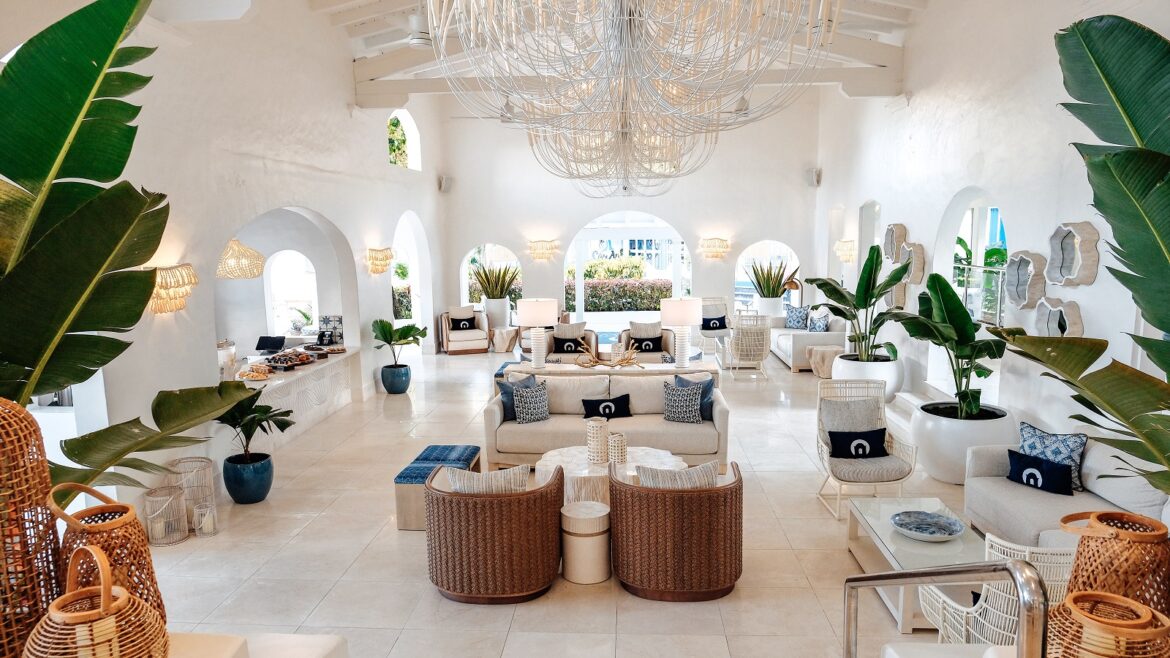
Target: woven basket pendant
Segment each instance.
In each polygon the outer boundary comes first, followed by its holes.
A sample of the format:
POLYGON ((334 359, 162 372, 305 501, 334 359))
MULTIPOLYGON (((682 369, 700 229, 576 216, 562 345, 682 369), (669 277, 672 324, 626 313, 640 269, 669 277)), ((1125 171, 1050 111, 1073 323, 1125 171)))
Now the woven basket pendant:
POLYGON ((1075 556, 1068 586, 1068 592, 1091 591, 1106 592, 1126 597, 1165 615, 1170 615, 1170 543, 1167 526, 1156 519, 1126 512, 1085 512, 1064 517, 1060 520, 1064 530, 1081 536, 1075 556), (1081 526, 1071 524, 1088 519, 1087 525, 1081 526))
POLYGON ((0 658, 14 658, 19 655, 28 635, 58 595, 59 550, 55 520, 45 502, 52 485, 41 432, 33 416, 22 406, 0 397, 0 559, 0 658))

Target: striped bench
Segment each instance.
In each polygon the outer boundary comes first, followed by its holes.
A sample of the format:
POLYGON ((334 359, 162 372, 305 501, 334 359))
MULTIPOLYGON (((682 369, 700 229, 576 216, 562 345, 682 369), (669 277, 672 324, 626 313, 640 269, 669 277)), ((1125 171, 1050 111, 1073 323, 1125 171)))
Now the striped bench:
POLYGON ((437 466, 446 466, 468 470, 481 471, 480 456, 480 447, 471 445, 429 445, 408 465, 400 471, 394 480, 396 506, 397 526, 398 530, 425 530, 424 484, 431 473, 437 466))

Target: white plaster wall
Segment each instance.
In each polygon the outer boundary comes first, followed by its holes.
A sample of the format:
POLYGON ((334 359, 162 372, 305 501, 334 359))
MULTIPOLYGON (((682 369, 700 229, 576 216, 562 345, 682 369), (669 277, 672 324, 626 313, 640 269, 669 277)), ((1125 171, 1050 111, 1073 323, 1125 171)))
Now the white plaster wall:
MULTIPOLYGON (((825 180, 818 193, 816 255, 822 268, 829 264, 834 240, 855 237, 859 207, 871 198, 882 205, 882 226, 897 221, 909 227, 909 239, 926 245, 928 267, 936 256, 936 241, 947 208, 957 194, 981 187, 1005 217, 1009 250, 1026 249, 1048 254, 1047 238, 1059 222, 1092 220, 1107 239, 1109 227, 1090 206, 1092 196, 1082 163, 1069 142, 1097 140, 1057 103, 1067 101, 1052 35, 1078 19, 1105 13, 1118 13, 1144 23, 1164 34, 1170 33, 1170 13, 1162 1, 980 0, 932 0, 928 9, 919 13, 906 42, 905 98, 852 100, 826 89, 821 95, 820 158, 825 180)), ((1122 332, 1133 331, 1137 314, 1129 294, 1103 269, 1094 285, 1075 289, 1048 285, 1048 295, 1078 301, 1085 317, 1086 335, 1111 340, 1110 356, 1127 362, 1132 360, 1131 342, 1122 332)), ((1067 388, 1037 377, 1040 370, 1011 355, 1004 361, 1000 400, 1024 419, 1067 426, 1067 388)), ((884 335, 895 340, 906 359, 912 387, 921 390, 925 367, 926 346, 906 340, 899 327, 889 327, 884 335)), ((1006 323, 1031 328, 1035 312, 1010 309, 1006 323)), ((910 306, 914 308, 920 287, 911 287, 910 306)), ((1115 262, 1106 256, 1102 266, 1115 262)))

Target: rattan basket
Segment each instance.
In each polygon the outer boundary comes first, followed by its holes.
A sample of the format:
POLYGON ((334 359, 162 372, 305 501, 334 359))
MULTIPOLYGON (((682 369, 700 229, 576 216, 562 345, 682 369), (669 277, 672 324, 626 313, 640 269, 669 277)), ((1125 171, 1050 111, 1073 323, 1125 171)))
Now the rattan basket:
POLYGON ((59 593, 58 571, 60 563, 55 520, 44 500, 52 485, 41 432, 33 417, 22 405, 0 398, 0 656, 11 658, 19 655, 25 639, 59 593))
MULTIPOLYGON (((66 529, 62 538, 62 554, 68 556, 84 546, 96 546, 102 550, 111 565, 115 584, 122 587, 154 608, 165 622, 166 618, 165 606, 157 583, 146 532, 133 506, 119 502, 99 491, 85 485, 74 483, 64 483, 54 487, 48 498, 49 505, 55 515, 65 523, 66 529), (61 491, 77 491, 97 499, 104 504, 84 509, 71 515, 60 508, 54 501, 54 495, 61 491)), ((78 586, 85 587, 96 586, 98 574, 92 564, 80 566, 78 586)))
POLYGON ((24 648, 23 658, 78 658, 82 657, 137 658, 167 658, 169 647, 166 625, 155 609, 123 588, 114 584, 109 562, 100 548, 88 546, 77 549, 70 559, 65 593, 51 604, 47 613, 32 631, 24 648), (82 571, 88 569, 98 574, 97 586, 81 587, 79 582, 82 571), (94 564, 81 566, 87 554, 94 564))
POLYGON ((1170 655, 1170 618, 1131 599, 1110 593, 1089 591, 1068 594, 1064 601, 1049 612, 1047 658, 1088 658, 1093 656, 1124 658, 1164 658, 1170 655))
POLYGON ((1066 516, 1061 519, 1062 527, 1069 532, 1081 535, 1071 572, 1068 592, 1102 591, 1130 598, 1163 614, 1170 615, 1170 542, 1166 525, 1155 519, 1126 512, 1087 512, 1066 516), (1087 525, 1072 525, 1087 519, 1087 525))

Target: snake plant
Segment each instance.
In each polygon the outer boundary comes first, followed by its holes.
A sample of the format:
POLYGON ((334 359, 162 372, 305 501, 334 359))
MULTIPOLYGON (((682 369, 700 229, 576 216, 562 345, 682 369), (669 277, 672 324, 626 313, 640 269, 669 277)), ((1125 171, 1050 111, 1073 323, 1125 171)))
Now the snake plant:
POLYGON ((518 266, 511 265, 501 266, 492 266, 476 265, 472 272, 473 277, 479 285, 486 299, 502 299, 507 298, 512 287, 520 275, 520 270, 518 266))
POLYGON ((797 290, 801 287, 798 278, 799 266, 788 272, 786 263, 782 261, 776 264, 770 262, 762 263, 754 260, 750 265, 748 271, 749 278, 758 295, 762 298, 780 298, 789 290, 797 290))

